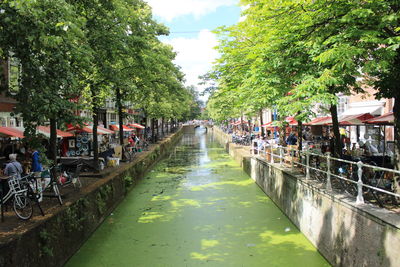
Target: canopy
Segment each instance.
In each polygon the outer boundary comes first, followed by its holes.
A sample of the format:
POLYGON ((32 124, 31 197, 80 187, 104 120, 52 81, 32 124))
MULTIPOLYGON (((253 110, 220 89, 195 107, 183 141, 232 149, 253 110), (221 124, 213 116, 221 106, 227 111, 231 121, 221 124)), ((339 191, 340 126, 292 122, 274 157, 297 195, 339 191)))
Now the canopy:
POLYGON ((298 123, 293 116, 288 116, 290 117, 286 117, 285 121, 289 123, 289 125, 294 126, 298 125, 298 123))
POLYGON ((234 125, 247 124, 249 123, 246 121, 237 121, 230 124, 234 125))
POLYGON ((268 127, 272 126, 272 122, 273 124, 272 120, 271 122, 266 123, 260 126, 263 127, 268 127))
MULTIPOLYGON (((113 131, 100 126, 97 126, 97 131, 98 135, 102 135, 107 134, 105 135, 109 134, 113 134, 115 132, 113 131)), ((89 128, 93 133, 93 125, 91 125, 89 126, 86 127, 89 128)))
POLYGON ((368 113, 364 113, 364 114, 351 115, 345 116, 341 116, 339 119, 339 125, 363 125, 365 121, 370 119, 374 118, 374 116, 368 113))
POLYGON ((129 128, 130 127, 141 129, 144 129, 146 127, 136 123, 131 123, 133 124, 128 124, 129 128))
POLYGON ((24 136, 23 131, 16 128, 10 127, 0 127, 0 136, 7 137, 11 137, 24 138, 24 136))
POLYGON ((90 129, 90 128, 86 126, 82 126, 78 125, 74 126, 71 124, 67 124, 67 131, 84 132, 88 133, 92 133, 92 129, 90 129))
POLYGON ((332 123, 332 121, 331 117, 327 116, 323 117, 319 117, 315 118, 309 122, 308 123, 304 123, 304 125, 308 126, 325 125, 331 123, 332 123))
MULTIPOLYGON (((110 129, 114 131, 119 131, 119 126, 117 125, 110 125, 110 129)), ((128 131, 126 132, 133 131, 135 130, 124 125, 123 126, 123 131, 128 131)))
MULTIPOLYGON (((46 136, 46 137, 50 137, 50 127, 48 126, 38 126, 37 129, 38 132, 46 136)), ((57 137, 60 138, 69 137, 73 137, 73 134, 71 133, 62 131, 57 129, 57 137)))
POLYGON ((394 116, 393 112, 389 112, 389 113, 383 115, 366 121, 367 124, 371 124, 388 125, 392 125, 394 122, 394 116))

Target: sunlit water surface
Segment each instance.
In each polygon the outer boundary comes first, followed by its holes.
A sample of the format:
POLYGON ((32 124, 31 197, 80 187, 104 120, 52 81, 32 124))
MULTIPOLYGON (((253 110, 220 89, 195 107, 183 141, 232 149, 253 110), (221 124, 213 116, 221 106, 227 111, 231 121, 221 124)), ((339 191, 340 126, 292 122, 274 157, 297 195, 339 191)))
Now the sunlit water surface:
POLYGON ((67 266, 200 266, 330 266, 327 262, 289 220, 225 152, 203 129, 198 129, 195 134, 184 135, 181 141, 170 156, 158 164, 130 193, 69 262, 67 266))

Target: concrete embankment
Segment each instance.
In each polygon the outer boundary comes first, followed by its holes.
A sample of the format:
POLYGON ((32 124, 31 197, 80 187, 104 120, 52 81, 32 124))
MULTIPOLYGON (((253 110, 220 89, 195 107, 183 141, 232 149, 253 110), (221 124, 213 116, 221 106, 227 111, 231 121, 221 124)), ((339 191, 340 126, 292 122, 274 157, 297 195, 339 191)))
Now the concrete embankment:
POLYGON ((114 209, 120 202, 124 198, 126 194, 146 172, 150 167, 172 149, 184 132, 192 130, 188 125, 189 130, 185 127, 153 147, 148 152, 144 152, 132 162, 115 169, 116 170, 106 177, 99 179, 94 183, 87 187, 81 189, 80 196, 76 201, 68 201, 61 207, 57 211, 36 223, 30 228, 12 235, 6 240, 2 240, 0 244, 0 266, 61 266, 74 254, 93 232, 114 209))
POLYGON ((325 258, 334 266, 400 266, 400 214, 382 209, 366 204, 356 205, 354 201, 347 196, 326 191, 323 186, 312 181, 306 181, 302 175, 277 164, 271 164, 260 158, 250 156, 249 149, 231 143, 229 136, 216 127, 209 131, 226 149, 229 154, 242 164, 244 171, 248 173, 260 187, 316 247, 325 258))

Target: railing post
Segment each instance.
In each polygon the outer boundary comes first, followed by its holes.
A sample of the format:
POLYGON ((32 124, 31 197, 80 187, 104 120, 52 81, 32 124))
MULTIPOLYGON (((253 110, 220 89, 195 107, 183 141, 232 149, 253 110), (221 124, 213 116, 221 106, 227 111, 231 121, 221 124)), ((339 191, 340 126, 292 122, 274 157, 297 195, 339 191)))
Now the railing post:
POLYGON ((304 152, 306 153, 306 180, 310 179, 310 169, 309 167, 310 163, 310 156, 309 151, 304 152))
POLYGON ((270 151, 271 150, 270 158, 270 162, 273 163, 274 163, 273 147, 271 144, 270 149, 271 147, 270 151))
POLYGON ((280 162, 281 167, 283 164, 283 147, 279 147, 280 162))
POLYGON ((363 164, 360 160, 357 164, 358 170, 358 179, 357 186, 358 192, 356 202, 356 204, 363 204, 364 202, 363 193, 362 186, 363 188, 362 175, 363 171, 362 168, 363 164))
POLYGON ((291 151, 291 171, 294 172, 294 150, 292 146, 291 151))
POLYGON ((328 191, 332 191, 331 178, 331 157, 329 152, 327 152, 327 179, 326 188, 328 191))

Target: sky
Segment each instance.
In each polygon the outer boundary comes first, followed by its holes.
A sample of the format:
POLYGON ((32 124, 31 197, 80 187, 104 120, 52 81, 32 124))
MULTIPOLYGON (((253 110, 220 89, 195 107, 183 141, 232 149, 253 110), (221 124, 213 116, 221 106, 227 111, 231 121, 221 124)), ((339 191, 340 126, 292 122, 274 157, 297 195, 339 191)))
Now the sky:
POLYGON ((238 4, 239 0, 147 0, 148 4, 152 7, 154 17, 157 21, 166 25, 170 30, 170 36, 160 38, 164 42, 172 45, 177 55, 175 63, 180 66, 186 77, 186 85, 195 85, 201 92, 202 86, 198 85, 199 81, 198 76, 203 75, 212 68, 212 63, 218 56, 217 51, 213 49, 218 43, 215 35, 211 31, 220 26, 234 24, 238 22, 240 17, 240 8, 238 4))

